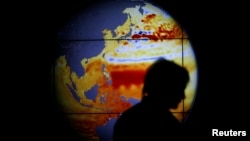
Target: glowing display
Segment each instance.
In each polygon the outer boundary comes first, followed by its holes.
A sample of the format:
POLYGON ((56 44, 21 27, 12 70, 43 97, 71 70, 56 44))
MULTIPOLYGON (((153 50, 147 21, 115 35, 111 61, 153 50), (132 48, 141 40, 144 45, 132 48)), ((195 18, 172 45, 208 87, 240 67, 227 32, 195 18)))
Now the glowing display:
MULTIPOLYGON (((141 94, 145 72, 149 65, 154 62, 157 58, 162 57, 171 60, 184 67, 189 71, 190 77, 190 81, 185 91, 186 96, 185 100, 180 103, 177 109, 172 109, 173 112, 186 112, 190 110, 194 99, 197 82, 197 70, 195 56, 186 34, 174 19, 164 11, 149 3, 140 2, 142 4, 134 4, 134 6, 126 7, 119 14, 126 15, 126 20, 121 25, 117 25, 115 29, 104 28, 101 32, 103 41, 87 41, 60 41, 66 44, 62 49, 65 53, 58 55, 55 66, 55 88, 61 110, 66 113, 83 113, 81 114, 67 114, 67 117, 72 124, 80 133, 85 138, 98 140, 103 137, 101 131, 97 130, 100 126, 105 126, 111 120, 118 118, 121 113, 141 100, 141 94)), ((183 118, 182 114, 174 114, 181 122, 183 118)))

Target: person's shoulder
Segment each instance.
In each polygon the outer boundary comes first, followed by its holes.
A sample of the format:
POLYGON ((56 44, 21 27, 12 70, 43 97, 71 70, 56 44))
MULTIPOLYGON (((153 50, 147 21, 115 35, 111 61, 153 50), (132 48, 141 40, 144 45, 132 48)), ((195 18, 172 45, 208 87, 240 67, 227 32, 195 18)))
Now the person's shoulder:
POLYGON ((142 111, 142 104, 141 103, 137 103, 137 104, 129 108, 122 113, 122 115, 129 115, 133 114, 133 115, 139 112, 140 111, 142 111))
POLYGON ((141 114, 140 115, 141 109, 141 104, 139 103, 135 105, 126 110, 122 113, 121 114, 117 120, 117 124, 122 122, 123 123, 129 124, 130 123, 137 119, 141 114))
POLYGON ((137 104, 132 107, 131 107, 122 113, 117 120, 114 126, 114 130, 113 139, 116 140, 130 140, 134 138, 136 131, 138 132, 138 130, 136 130, 138 127, 137 123, 140 118, 138 117, 137 112, 138 111, 137 109, 140 104, 137 104))

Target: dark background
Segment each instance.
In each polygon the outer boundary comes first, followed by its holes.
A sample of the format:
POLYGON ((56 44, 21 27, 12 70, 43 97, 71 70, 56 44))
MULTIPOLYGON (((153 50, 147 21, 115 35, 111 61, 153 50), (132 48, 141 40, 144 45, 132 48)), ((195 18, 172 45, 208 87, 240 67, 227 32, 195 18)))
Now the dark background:
MULTIPOLYGON (((164 8, 181 24, 187 32, 193 45, 198 63, 199 75, 197 97, 190 117, 187 122, 192 133, 206 138, 211 136, 212 129, 217 128, 223 130, 249 130, 248 117, 248 97, 249 93, 248 44, 249 29, 247 19, 247 13, 249 13, 244 3, 223 3, 199 1, 172 1, 154 0, 154 2, 159 4, 164 8)), ((79 140, 78 136, 73 132, 65 122, 57 108, 52 89, 51 74, 51 67, 53 63, 55 48, 57 44, 57 38, 56 33, 72 15, 85 6, 88 1, 72 0, 65 0, 56 2, 46 1, 42 1, 15 3, 11 3, 8 10, 5 15, 8 27, 5 37, 9 37, 7 53, 8 58, 3 59, 3 65, 8 68, 7 73, 11 78, 6 81, 8 88, 8 96, 12 99, 7 101, 3 100, 4 105, 9 108, 3 112, 4 117, 9 121, 5 130, 9 132, 8 137, 23 137, 27 139, 66 140, 79 140)))

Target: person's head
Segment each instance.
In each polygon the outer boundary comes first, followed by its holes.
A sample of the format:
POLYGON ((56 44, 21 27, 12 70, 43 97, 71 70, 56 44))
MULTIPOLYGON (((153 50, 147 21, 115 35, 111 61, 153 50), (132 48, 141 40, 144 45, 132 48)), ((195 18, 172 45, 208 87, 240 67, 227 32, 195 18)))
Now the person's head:
POLYGON ((187 70, 183 67, 182 67, 171 61, 169 61, 163 58, 160 58, 149 67, 146 73, 144 80, 144 86, 142 92, 146 98, 147 99, 152 100, 156 102, 157 101, 165 105, 169 108, 176 108, 179 102, 184 98, 185 98, 185 94, 184 91, 189 80, 189 75, 187 70))

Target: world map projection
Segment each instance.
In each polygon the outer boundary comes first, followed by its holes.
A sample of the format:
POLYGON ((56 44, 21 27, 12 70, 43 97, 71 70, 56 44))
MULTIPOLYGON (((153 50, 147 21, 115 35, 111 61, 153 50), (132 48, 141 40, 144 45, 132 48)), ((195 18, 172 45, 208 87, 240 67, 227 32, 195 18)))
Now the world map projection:
POLYGON ((179 65, 185 67, 189 73, 190 79, 185 90, 185 94, 186 98, 179 104, 177 109, 171 109, 175 117, 182 123, 188 116, 188 114, 182 114, 189 112, 192 108, 196 93, 198 72, 195 54, 190 40, 188 35, 179 23, 164 9, 152 3, 141 1, 109 1, 93 5, 81 11, 68 22, 58 33, 58 46, 54 68, 54 79, 56 98, 61 110, 64 114, 70 125, 86 140, 94 140, 111 141, 112 137, 113 127, 117 119, 124 111, 137 103, 141 101, 144 76, 147 68, 156 60, 161 57, 173 61, 179 65))

